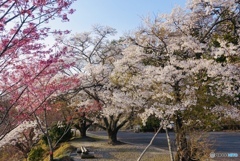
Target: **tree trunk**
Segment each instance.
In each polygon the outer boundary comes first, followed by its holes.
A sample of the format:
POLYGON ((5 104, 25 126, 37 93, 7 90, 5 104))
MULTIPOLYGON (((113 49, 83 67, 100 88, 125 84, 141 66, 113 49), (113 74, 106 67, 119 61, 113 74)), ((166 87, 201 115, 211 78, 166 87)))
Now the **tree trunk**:
POLYGON ((53 161, 53 150, 52 141, 50 137, 48 136, 47 135, 47 139, 49 147, 49 161, 53 161))
POLYGON ((81 138, 82 137, 87 137, 86 133, 88 128, 92 125, 93 121, 89 120, 84 117, 80 119, 79 119, 78 123, 74 124, 74 127, 78 130, 79 130, 81 138))
POLYGON ((132 116, 132 113, 124 120, 118 125, 119 120, 122 115, 122 114, 123 113, 119 114, 114 118, 114 116, 113 115, 109 117, 109 121, 107 117, 104 117, 103 120, 105 124, 105 126, 106 128, 103 129, 107 130, 108 136, 108 143, 112 145, 115 145, 120 143, 117 139, 117 134, 119 130, 120 129, 129 121, 132 116))
MULTIPOLYGON (((49 127, 48 129, 49 126, 47 120, 47 112, 45 107, 44 112, 44 118, 46 129, 45 135, 46 135, 49 148, 49 161, 53 161, 54 160, 53 157, 53 152, 54 152, 52 139, 51 138, 49 134, 49 127)), ((41 127, 41 129, 44 134, 44 131, 41 127)), ((39 121, 38 124, 40 125, 39 121)), ((35 116, 37 119, 36 115, 35 116)))
POLYGON ((82 138, 87 137, 86 133, 87 129, 86 126, 82 126, 82 124, 79 129, 80 133, 80 135, 82 138))
POLYGON ((180 112, 177 112, 175 123, 176 140, 176 144, 177 150, 175 158, 176 161, 189 161, 188 153, 187 142, 185 130, 183 129, 182 120, 180 112))
POLYGON ((53 151, 50 150, 49 157, 49 161, 53 161, 54 160, 53 157, 53 151))
POLYGON ((117 139, 117 132, 119 131, 115 130, 110 129, 106 130, 108 131, 108 144, 115 145, 119 143, 119 141, 117 139))

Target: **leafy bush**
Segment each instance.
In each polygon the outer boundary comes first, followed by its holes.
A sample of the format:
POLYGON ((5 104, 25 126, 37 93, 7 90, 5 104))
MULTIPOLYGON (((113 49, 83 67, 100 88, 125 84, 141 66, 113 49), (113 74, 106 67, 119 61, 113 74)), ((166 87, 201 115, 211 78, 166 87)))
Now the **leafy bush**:
POLYGON ((142 126, 142 131, 145 132, 156 132, 158 129, 160 125, 160 120, 154 116, 150 116, 147 121, 145 126, 142 126))
MULTIPOLYGON (((73 134, 69 128, 66 133, 67 126, 68 125, 64 124, 60 127, 57 125, 52 126, 50 130, 49 131, 50 138, 51 138, 53 142, 55 142, 59 140, 61 138, 60 142, 64 142, 69 140, 73 135, 73 134), (65 132, 65 134, 62 138, 62 136, 65 132)), ((49 143, 47 142, 47 138, 44 134, 43 139, 43 140, 45 144, 49 143)))
POLYGON ((184 116, 185 120, 187 123, 187 128, 188 128, 201 131, 213 131, 232 130, 239 130, 240 128, 240 121, 238 121, 232 118, 228 117, 222 117, 221 115, 214 113, 210 110, 209 109, 205 109, 202 107, 197 106, 195 107, 184 111, 184 116))
POLYGON ((28 156, 28 160, 31 161, 42 161, 43 156, 45 152, 43 148, 39 146, 38 147, 32 148, 32 149, 29 154, 28 156))

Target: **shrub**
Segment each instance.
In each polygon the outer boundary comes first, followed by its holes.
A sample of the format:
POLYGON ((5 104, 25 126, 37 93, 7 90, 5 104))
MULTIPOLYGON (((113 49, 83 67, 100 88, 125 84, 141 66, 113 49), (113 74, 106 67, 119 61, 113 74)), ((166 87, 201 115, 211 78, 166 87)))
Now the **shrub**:
POLYGON ((28 160, 31 161, 42 161, 43 156, 45 152, 43 148, 39 146, 38 147, 32 148, 32 149, 29 154, 28 156, 28 160))
POLYGON ((213 150, 212 147, 213 142, 209 142, 208 137, 208 135, 206 133, 202 132, 199 133, 198 131, 190 130, 189 134, 188 132, 188 137, 187 141, 188 149, 189 154, 188 154, 190 159, 193 160, 199 161, 203 160, 207 160, 209 159, 209 155, 212 151, 213 150))
MULTIPOLYGON (((158 129, 160 125, 160 120, 154 116, 150 116, 147 120, 146 125, 141 127, 143 128, 141 130, 144 132, 156 132, 158 129)), ((164 130, 161 130, 162 133, 164 130)))
MULTIPOLYGON (((59 125, 56 125, 52 126, 50 130, 49 131, 50 138, 51 138, 53 142, 56 142, 61 138, 60 142, 64 142, 70 140, 73 135, 73 134, 69 128, 66 133, 64 132, 66 131, 67 125, 64 124, 63 126, 59 127, 57 126, 59 125), (66 134, 62 137, 62 136, 64 133, 66 134)), ((43 139, 43 140, 46 145, 48 144, 47 139, 47 138, 44 134, 43 139)))

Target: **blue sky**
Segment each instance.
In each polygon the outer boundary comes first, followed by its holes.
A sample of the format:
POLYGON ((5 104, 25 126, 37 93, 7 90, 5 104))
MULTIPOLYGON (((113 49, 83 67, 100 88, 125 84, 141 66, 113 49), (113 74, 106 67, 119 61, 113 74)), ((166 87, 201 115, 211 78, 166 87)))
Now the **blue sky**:
POLYGON ((112 27, 116 29, 119 35, 120 35, 131 30, 133 30, 140 26, 143 18, 149 15, 153 17, 160 13, 170 13, 171 11, 176 5, 185 6, 186 0, 77 0, 72 7, 77 10, 73 15, 69 16, 71 22, 65 23, 60 23, 56 21, 52 23, 50 23, 52 27, 59 29, 67 29, 72 31, 72 33, 80 32, 91 31, 92 26, 97 24, 99 25, 108 26, 112 27))

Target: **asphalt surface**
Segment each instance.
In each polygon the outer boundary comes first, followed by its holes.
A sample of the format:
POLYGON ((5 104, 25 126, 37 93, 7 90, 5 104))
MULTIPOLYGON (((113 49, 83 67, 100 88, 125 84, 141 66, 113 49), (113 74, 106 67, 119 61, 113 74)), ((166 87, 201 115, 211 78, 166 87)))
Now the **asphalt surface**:
MULTIPOLYGON (((213 144, 213 149, 215 149, 215 152, 222 153, 238 153, 239 156, 240 154, 240 132, 211 132, 209 133, 208 134, 208 138, 209 142, 213 144)), ((138 133, 123 131, 119 131, 118 134, 118 140, 124 142, 130 143, 131 144, 135 144, 148 145, 154 134, 155 133, 138 133)), ((159 133, 153 142, 152 146, 159 148, 168 150, 168 146, 167 142, 166 135, 165 133, 159 133)), ((107 136, 107 135, 106 131, 99 131, 95 132, 91 131, 90 133, 97 135, 100 135, 107 136)), ((169 134, 170 136, 172 147, 174 147, 174 142, 175 136, 174 132, 170 132, 169 134)))

